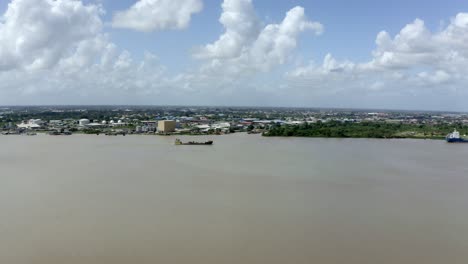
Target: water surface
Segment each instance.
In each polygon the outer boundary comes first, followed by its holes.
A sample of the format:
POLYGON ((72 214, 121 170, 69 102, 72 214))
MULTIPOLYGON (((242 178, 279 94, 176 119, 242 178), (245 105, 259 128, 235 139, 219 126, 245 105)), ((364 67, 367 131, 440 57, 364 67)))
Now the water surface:
MULTIPOLYGON (((265 138, 255 135, 236 134, 214 138, 215 146, 173 146, 174 137, 140 136, 113 137, 99 136, 85 136, 55 137, 44 135, 34 137, 0 136, 0 263, 17 264, 66 264, 189 263, 212 264, 236 263, 359 264, 368 263, 391 264, 439 263, 462 264, 468 263, 468 145, 450 145, 441 141, 415 140, 265 138)), ((209 138, 188 138, 204 140, 209 138)))

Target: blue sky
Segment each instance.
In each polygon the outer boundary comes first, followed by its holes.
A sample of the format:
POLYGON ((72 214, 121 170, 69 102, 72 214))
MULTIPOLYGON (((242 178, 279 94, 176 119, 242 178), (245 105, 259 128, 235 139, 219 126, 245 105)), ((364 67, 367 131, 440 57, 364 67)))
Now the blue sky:
MULTIPOLYGON (((298 52, 304 60, 323 57, 330 52, 340 58, 361 61, 368 60, 371 56, 370 52, 375 48, 375 38, 378 32, 385 30, 392 34, 396 34, 407 24, 419 17, 426 22, 429 29, 437 32, 442 22, 448 23, 449 19, 461 11, 468 11, 468 2, 459 0, 447 2, 431 0, 425 1, 418 0, 408 1, 399 0, 387 1, 357 0, 353 1, 335 0, 322 1, 302 0, 284 0, 272 2, 271 0, 254 0, 257 13, 267 22, 274 22, 281 21, 286 11, 296 6, 304 7, 308 16, 314 20, 320 21, 325 26, 326 32, 319 38, 314 37, 313 34, 301 36, 298 48, 298 52)), ((223 26, 218 22, 219 16, 222 11, 221 4, 223 0, 205 0, 203 12, 194 15, 189 28, 182 31, 161 31, 142 34, 138 32, 110 28, 112 40, 141 57, 146 49, 158 55, 163 62, 177 70, 184 68, 191 64, 190 57, 190 51, 193 47, 214 41, 223 31, 223 26)), ((113 11, 126 9, 136 2, 134 0, 103 0, 102 2, 107 12, 104 20, 111 21, 113 11)))
POLYGON ((0 57, 5 63, 0 65, 0 104, 48 104, 60 100, 65 103, 120 104, 204 104, 318 106, 372 108, 380 106, 386 108, 468 110, 461 98, 467 95, 465 71, 460 70, 468 61, 468 46, 460 42, 468 37, 468 1, 381 1, 359 0, 355 1, 267 0, 68 0, 6 0, 0 2, 0 12, 3 18, 0 23, 0 57), (232 16, 233 21, 223 25, 219 20, 223 14, 232 16), (104 65, 104 58, 110 58, 109 65, 104 65), (82 32, 77 37, 67 32, 82 32), (50 10, 63 10, 59 15, 50 10))
MULTIPOLYGON (((353 1, 335 0, 320 1, 304 0, 300 1, 292 0, 270 1, 272 0, 254 0, 255 8, 261 18, 268 22, 281 21, 286 11, 296 6, 301 6, 305 8, 307 14, 311 19, 319 21, 325 26, 326 32, 319 38, 314 37, 313 34, 301 36, 298 52, 306 60, 314 57, 321 58, 330 52, 334 54, 339 58, 364 61, 370 59, 370 51, 375 48, 375 38, 378 32, 385 30, 392 34, 396 34, 407 24, 420 17, 427 23, 428 28, 434 31, 438 30, 442 22, 448 23, 448 20, 460 11, 468 11, 468 1, 453 1, 448 2, 431 0, 425 1, 418 0, 408 1, 399 0, 387 1, 357 0, 353 1)), ((204 11, 193 16, 190 28, 182 31, 163 31, 146 34, 118 29, 112 31, 112 39, 134 53, 142 55, 142 51, 147 50, 157 54, 167 64, 177 68, 181 67, 184 62, 189 64, 188 55, 193 47, 214 41, 223 31, 223 27, 218 21, 221 10, 221 0, 204 0, 204 11), (179 52, 185 51, 186 55, 179 52), (174 62, 174 56, 178 57, 174 62)), ((103 4, 108 11, 106 18, 109 22, 112 18, 112 10, 122 10, 134 4, 136 0, 123 0, 119 1, 103 0, 103 4)))

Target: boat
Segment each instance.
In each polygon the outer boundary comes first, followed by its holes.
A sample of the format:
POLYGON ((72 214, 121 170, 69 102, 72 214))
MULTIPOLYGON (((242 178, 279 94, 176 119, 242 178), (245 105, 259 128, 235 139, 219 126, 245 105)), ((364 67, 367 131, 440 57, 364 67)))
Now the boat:
POLYGON ((48 134, 54 136, 65 135, 69 136, 67 135, 72 135, 72 134, 69 130, 65 129, 66 130, 60 129, 56 130, 52 130, 51 132, 50 130, 48 134))
POLYGON ((126 136, 126 133, 124 132, 106 132, 105 135, 108 136, 117 136, 119 135, 126 136))
POLYGON ((461 137, 459 132, 455 129, 454 132, 451 133, 446 136, 446 141, 449 143, 468 143, 468 140, 461 137))
POLYGON ((212 145, 213 143, 213 141, 198 142, 192 141, 187 142, 183 142, 179 139, 176 139, 175 141, 175 145, 212 145))
POLYGON ((6 131, 1 133, 3 134, 1 135, 19 135, 21 134, 17 131, 6 131))

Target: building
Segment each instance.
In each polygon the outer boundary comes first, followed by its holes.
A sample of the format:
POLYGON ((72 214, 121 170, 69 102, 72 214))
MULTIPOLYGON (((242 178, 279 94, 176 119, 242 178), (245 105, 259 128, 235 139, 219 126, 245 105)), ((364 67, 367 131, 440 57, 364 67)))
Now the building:
POLYGON ((211 128, 211 126, 206 124, 204 125, 199 125, 195 126, 196 128, 202 132, 208 132, 211 128))
POLYGON ((30 119, 28 122, 28 124, 32 124, 42 126, 44 123, 45 122, 40 119, 30 119))
POLYGON ((99 128, 104 126, 103 124, 96 122, 92 122, 94 123, 90 123, 85 126, 89 127, 94 128, 99 128))
POLYGON ((213 129, 229 129, 231 126, 231 124, 227 122, 220 122, 222 123, 217 123, 213 125, 212 126, 213 129))
POLYGON ((27 122, 22 122, 22 123, 17 125, 18 128, 29 129, 37 129, 41 128, 44 122, 40 119, 31 119, 26 123, 27 122))
POLYGON ((62 125, 63 121, 62 123, 62 120, 50 120, 49 123, 49 125, 54 126, 62 125))
POLYGON ((88 119, 82 119, 80 120, 79 121, 79 125, 82 126, 88 126, 86 125, 90 124, 90 120, 88 119))
POLYGON ((175 132, 176 125, 176 121, 172 120, 161 120, 163 121, 158 121, 158 128, 157 126, 158 133, 170 133, 175 132))
POLYGON ((129 125, 121 120, 119 120, 115 123, 116 122, 112 123, 111 122, 111 126, 117 127, 119 126, 121 127, 129 125))

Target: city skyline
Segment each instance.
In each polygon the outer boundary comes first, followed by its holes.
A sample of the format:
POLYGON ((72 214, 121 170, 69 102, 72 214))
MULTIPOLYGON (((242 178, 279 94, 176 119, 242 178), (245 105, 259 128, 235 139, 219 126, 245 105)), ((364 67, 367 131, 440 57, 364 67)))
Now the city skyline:
POLYGON ((391 3, 363 1, 349 3, 288 0, 273 4, 269 1, 253 0, 171 0, 110 1, 106 0, 13 0, 0 3, 0 105, 94 104, 155 105, 221 105, 358 108, 468 111, 468 106, 464 101, 467 95, 468 44, 468 3, 456 2, 442 4, 435 1, 395 1, 391 3))

